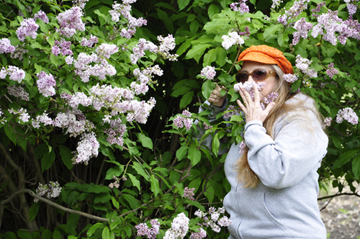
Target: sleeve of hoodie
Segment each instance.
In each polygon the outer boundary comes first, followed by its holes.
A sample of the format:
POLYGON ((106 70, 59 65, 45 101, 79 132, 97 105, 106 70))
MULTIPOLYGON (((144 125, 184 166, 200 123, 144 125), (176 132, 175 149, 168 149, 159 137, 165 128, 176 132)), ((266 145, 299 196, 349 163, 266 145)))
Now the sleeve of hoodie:
POLYGON ((302 113, 298 112, 290 118, 285 118, 290 120, 279 119, 275 124, 275 141, 270 137, 263 126, 261 121, 255 120, 248 122, 245 126, 245 142, 249 149, 248 154, 248 161, 251 168, 258 176, 262 183, 267 186, 278 189, 292 186, 299 182, 315 168, 325 155, 327 151, 328 139, 327 135, 323 131, 315 115, 311 110, 304 110, 302 113))
MULTIPOLYGON (((226 109, 228 102, 226 98, 225 101, 222 107, 218 107, 211 105, 210 108, 211 112, 208 116, 208 119, 210 123, 216 121, 216 115, 221 112, 222 112, 226 109)), ((200 144, 204 145, 210 149, 212 149, 212 136, 210 135, 200 144)), ((200 140, 202 136, 205 132, 205 129, 199 126, 198 127, 198 122, 196 119, 195 123, 199 132, 196 136, 197 139, 200 140)), ((205 110, 204 109, 201 105, 198 112, 200 113, 205 110)), ((218 154, 221 155, 225 153, 225 151, 223 150, 218 154)), ((211 104, 207 101, 206 100, 204 104, 210 105, 211 104)))

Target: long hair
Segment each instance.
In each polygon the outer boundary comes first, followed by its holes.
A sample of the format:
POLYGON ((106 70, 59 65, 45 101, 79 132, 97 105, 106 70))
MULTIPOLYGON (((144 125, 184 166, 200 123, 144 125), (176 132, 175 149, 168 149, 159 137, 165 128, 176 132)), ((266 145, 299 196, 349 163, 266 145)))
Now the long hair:
MULTIPOLYGON (((298 109, 304 109, 304 102, 299 101, 295 104, 285 104, 286 101, 298 93, 290 92, 288 82, 284 81, 283 77, 284 73, 278 65, 271 65, 276 73, 277 83, 274 90, 279 96, 273 101, 276 103, 274 108, 272 109, 267 117, 263 123, 264 128, 266 129, 266 133, 272 138, 274 139, 273 130, 274 124, 277 119, 281 116, 293 110, 298 109)), ((235 168, 238 172, 237 176, 239 180, 244 188, 252 188, 256 187, 259 181, 259 177, 253 172, 248 163, 248 148, 246 147, 243 153, 235 164, 235 168)), ((320 122, 321 116, 319 112, 315 109, 316 112, 314 112, 320 122)))

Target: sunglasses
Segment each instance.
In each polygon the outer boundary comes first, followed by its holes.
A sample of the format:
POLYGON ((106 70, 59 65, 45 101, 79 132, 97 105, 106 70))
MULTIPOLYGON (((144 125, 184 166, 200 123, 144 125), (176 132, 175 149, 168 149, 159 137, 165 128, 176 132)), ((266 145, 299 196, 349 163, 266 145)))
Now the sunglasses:
POLYGON ((267 79, 270 76, 274 76, 276 75, 275 71, 269 71, 265 69, 260 68, 256 68, 258 69, 254 69, 251 73, 244 72, 240 72, 236 74, 236 78, 237 82, 244 82, 248 80, 250 74, 254 81, 255 80, 259 81, 267 79))

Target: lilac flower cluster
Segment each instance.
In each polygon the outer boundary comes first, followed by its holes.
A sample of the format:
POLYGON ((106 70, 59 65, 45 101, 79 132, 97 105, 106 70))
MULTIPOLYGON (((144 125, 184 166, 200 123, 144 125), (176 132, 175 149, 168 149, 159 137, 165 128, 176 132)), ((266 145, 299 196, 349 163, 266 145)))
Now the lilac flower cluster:
POLYGON ((18 109, 20 110, 15 110, 12 108, 8 110, 10 114, 18 115, 19 116, 18 121, 19 119, 19 123, 25 123, 29 121, 30 117, 30 115, 28 114, 26 109, 22 108, 18 109))
POLYGON ((65 129, 66 128, 67 130, 65 134, 69 134, 72 137, 77 137, 77 136, 82 134, 86 131, 90 131, 95 128, 94 124, 86 119, 82 112, 78 110, 79 111, 68 111, 65 113, 58 113, 55 119, 54 120, 54 126, 65 129))
POLYGON ((263 110, 265 110, 266 106, 267 105, 275 100, 278 96, 279 95, 275 92, 271 92, 271 93, 264 97, 261 103, 260 103, 263 110))
POLYGON ((138 18, 139 19, 133 17, 130 12, 131 10, 131 5, 129 4, 136 2, 136 0, 123 0, 123 4, 119 4, 115 2, 112 7, 113 7, 113 10, 108 11, 112 17, 112 21, 117 22, 121 21, 120 20, 120 16, 123 16, 127 21, 127 23, 125 27, 121 30, 120 34, 121 36, 129 39, 134 35, 136 31, 136 27, 140 27, 147 24, 147 20, 143 19, 142 17, 138 18))
POLYGON ((95 36, 92 35, 88 38, 90 39, 82 38, 80 45, 81 44, 83 46, 90 47, 94 47, 92 46, 98 42, 98 38, 95 36))
POLYGON ((146 223, 141 223, 135 226, 135 227, 137 230, 137 236, 147 236, 148 239, 156 239, 156 236, 159 234, 160 224, 157 219, 154 219, 150 220, 151 227, 150 229, 146 223))
POLYGON ((318 6, 310 11, 314 12, 314 14, 312 14, 313 17, 317 17, 320 15, 316 14, 316 13, 320 12, 320 9, 324 6, 326 5, 326 1, 322 2, 316 5, 318 6))
POLYGON ((244 32, 239 32, 239 36, 245 36, 249 37, 251 33, 249 30, 249 28, 247 25, 244 30, 244 32))
POLYGON ((206 237, 207 235, 206 231, 204 229, 200 228, 198 232, 192 232, 190 236, 190 239, 201 239, 206 237))
POLYGON ((273 9, 274 9, 280 6, 280 4, 284 1, 282 0, 273 0, 271 7, 273 9))
POLYGON ((225 118, 226 120, 231 118, 232 116, 237 114, 237 111, 235 106, 234 105, 230 105, 227 109, 225 114, 223 116, 224 120, 225 118))
POLYGON ((82 9, 84 9, 86 4, 86 2, 90 1, 88 0, 74 0, 73 3, 75 5, 81 8, 82 9))
POLYGON ((323 127, 321 128, 329 127, 331 124, 332 118, 330 117, 326 117, 323 122, 323 126, 322 124, 323 127))
POLYGON ((334 63, 330 63, 328 66, 328 69, 326 71, 327 75, 332 79, 334 75, 338 74, 339 72, 338 70, 334 68, 334 63))
POLYGON ((216 74, 215 67, 211 66, 208 66, 204 67, 201 71, 200 75, 205 77, 205 78, 210 80, 214 79, 214 78, 216 74))
POLYGON ((249 12, 249 8, 246 4, 247 0, 238 0, 240 1, 236 3, 232 3, 231 2, 230 7, 233 11, 240 12, 242 14, 247 13, 249 12))
POLYGON ((227 35, 223 35, 222 37, 223 41, 222 44, 223 48, 227 50, 232 46, 238 44, 236 45, 242 46, 240 45, 244 44, 244 41, 237 32, 231 32, 227 35))
POLYGON ((309 68, 309 66, 313 62, 305 58, 303 58, 299 55, 297 55, 296 58, 296 67, 302 71, 302 73, 306 74, 308 77, 312 78, 316 78, 317 76, 317 72, 314 70, 309 68))
POLYGON ((22 100, 29 101, 29 93, 26 92, 23 87, 19 86, 12 85, 14 86, 8 86, 8 91, 9 95, 11 95, 21 99, 22 100))
POLYGON ((10 57, 14 59, 19 58, 17 59, 22 60, 23 58, 23 54, 27 53, 29 51, 21 47, 18 46, 18 44, 15 48, 15 51, 11 52, 10 57))
POLYGON ((193 201, 194 199, 194 194, 195 196, 194 192, 195 188, 191 188, 185 187, 184 189, 184 193, 183 197, 189 199, 193 201))
POLYGON ((35 21, 37 19, 41 19, 44 23, 48 23, 49 21, 49 20, 45 12, 41 10, 40 10, 36 13, 35 13, 34 17, 35 21))
POLYGON ((143 94, 145 94, 148 90, 148 86, 146 85, 153 81, 151 81, 154 75, 162 76, 163 75, 163 71, 158 65, 154 65, 156 66, 149 67, 141 71, 139 70, 141 69, 137 68, 133 71, 133 74, 137 80, 137 82, 133 82, 130 84, 130 88, 134 91, 136 95, 143 94), (137 84, 138 81, 141 84, 137 84))
POLYGON ((55 95, 55 90, 54 86, 56 86, 56 82, 52 74, 47 74, 46 72, 42 71, 41 72, 37 74, 38 79, 37 82, 37 86, 39 91, 43 96, 47 97, 55 95))
POLYGON ((99 142, 97 140, 96 136, 94 132, 90 132, 92 133, 87 133, 82 135, 77 147, 77 153, 74 158, 73 161, 74 164, 83 163, 87 165, 90 158, 93 157, 97 157, 98 155, 98 150, 100 146, 99 142))
POLYGON ((285 14, 278 17, 277 21, 285 26, 288 25, 288 20, 295 19, 303 10, 307 9, 308 3, 311 1, 309 0, 296 0, 293 5, 289 10, 285 10, 285 14))
POLYGON ((170 229, 166 231, 164 238, 163 236, 164 239, 168 239, 181 238, 181 239, 185 237, 188 231, 189 227, 189 219, 184 213, 180 213, 174 219, 172 223, 171 222, 171 227, 170 229))
POLYGON ((123 122, 119 119, 114 119, 116 120, 109 120, 110 128, 108 129, 104 129, 104 133, 108 136, 106 140, 108 142, 112 145, 115 144, 119 144, 117 145, 123 146, 124 140, 123 141, 123 136, 127 129, 126 125, 122 123, 123 122))
MULTIPOLYGON (((45 196, 50 199, 51 198, 55 198, 59 196, 61 192, 62 188, 58 182, 57 181, 53 182, 54 181, 49 181, 49 183, 44 185, 43 186, 40 182, 38 187, 36 190, 36 194, 38 194, 40 196, 45 196)), ((39 200, 35 198, 34 201, 34 202, 38 202, 39 200)))
MULTIPOLYGON (((102 80, 106 78, 106 76, 112 76, 116 74, 116 70, 115 67, 109 64, 104 57, 108 57, 110 53, 109 48, 105 47, 101 47, 98 52, 103 55, 99 56, 93 53, 89 55, 85 53, 80 53, 75 61, 74 59, 75 74, 79 75, 82 81, 86 83, 90 80, 90 76, 96 76, 102 80), (92 63, 98 63, 100 64, 89 65, 92 63)), ((70 63, 72 59, 68 59, 68 62, 70 63)), ((113 53, 113 47, 112 50, 113 53)))
POLYGON ((194 120, 188 117, 191 117, 191 113, 185 109, 182 113, 183 116, 179 115, 173 120, 173 125, 178 128, 181 128, 185 126, 187 130, 191 130, 190 129, 193 124, 194 120), (183 117, 184 116, 186 117, 183 117))
POLYGON ((39 24, 38 26, 33 18, 28 18, 30 19, 24 19, 20 24, 20 26, 16 31, 17 36, 20 41, 24 41, 26 36, 29 36, 34 39, 36 38, 37 34, 36 32, 39 27, 39 24))
POLYGON ((289 83, 292 83, 296 81, 297 79, 298 81, 298 77, 294 74, 284 74, 283 78, 285 79, 283 80, 289 83))
POLYGON ((170 33, 167 37, 157 36, 157 38, 160 43, 160 45, 158 49, 158 54, 164 58, 162 59, 167 59, 170 61, 177 61, 178 54, 170 54, 170 51, 174 49, 176 45, 175 43, 175 39, 170 33))
POLYGON ((52 53, 56 56, 57 56, 61 53, 64 56, 69 55, 73 55, 73 53, 71 49, 71 41, 67 41, 63 39, 60 40, 62 41, 55 40, 54 45, 52 48, 52 53))
POLYGON ((15 47, 11 45, 11 43, 9 39, 7 38, 3 38, 1 39, 0 40, 0 54, 6 53, 10 53, 15 51, 15 47))
POLYGON ((352 38, 360 40, 360 25, 357 20, 349 19, 345 21, 337 16, 338 12, 334 11, 328 10, 328 12, 320 15, 317 20, 318 24, 314 26, 311 34, 315 39, 319 35, 323 35, 323 39, 330 42, 331 44, 336 45, 338 41, 343 45, 345 45, 347 38, 352 38), (336 37, 336 33, 339 35, 336 37))
POLYGON ((358 7, 354 4, 350 3, 350 1, 349 0, 344 2, 347 2, 347 6, 348 12, 351 18, 356 12, 358 7))
POLYGON ((7 75, 9 75, 9 79, 16 81, 19 83, 25 78, 25 71, 15 66, 9 65, 6 70, 6 68, 4 67, 1 68, 0 73, 0 79, 5 79, 7 75))
POLYGON ((204 128, 205 130, 212 129, 212 126, 207 124, 208 123, 204 122, 204 128))
POLYGON ((336 121, 338 123, 342 123, 344 119, 353 125, 358 124, 358 117, 352 108, 346 107, 347 108, 340 109, 337 114, 336 121))
POLYGON ((221 229, 220 227, 225 227, 229 226, 232 222, 231 221, 227 216, 222 216, 220 215, 225 213, 225 211, 224 207, 218 208, 217 211, 214 207, 210 207, 208 213, 200 211, 199 208, 195 213, 195 215, 200 218, 202 222, 198 224, 200 225, 199 226, 209 227, 210 226, 212 230, 218 233, 219 233, 221 229))
POLYGON ((153 43, 142 38, 140 38, 138 42, 138 44, 133 47, 133 54, 130 55, 130 57, 132 64, 136 64, 139 59, 145 55, 145 51, 148 50, 151 52, 155 53, 158 51, 158 47, 153 43))
POLYGON ((110 183, 108 187, 111 188, 115 188, 113 187, 118 188, 120 187, 120 180, 126 181, 127 179, 123 176, 122 178, 118 178, 115 176, 113 176, 113 178, 115 181, 111 183, 110 183))
POLYGON ((42 115, 38 115, 35 120, 34 118, 32 121, 32 126, 35 128, 39 129, 40 127, 40 123, 41 123, 45 126, 50 125, 54 125, 54 121, 50 118, 46 112, 46 110, 42 115))
POLYGON ((58 14, 57 18, 59 25, 60 28, 58 30, 62 36, 67 37, 71 37, 75 34, 77 30, 81 31, 85 31, 85 25, 82 21, 81 18, 83 15, 82 11, 80 7, 73 7, 68 10, 62 13, 58 14))
MULTIPOLYGON (((248 91, 253 100, 254 100, 254 90, 253 86, 254 86, 252 82, 250 82, 246 81, 245 83, 239 82, 241 83, 237 83, 234 85, 234 89, 237 93, 238 92, 240 91, 240 87, 244 88, 247 92, 248 91)), ((260 92, 262 88, 266 84, 263 82, 254 82, 255 85, 260 92)))
POLYGON ((293 45, 297 45, 300 39, 300 37, 304 39, 306 39, 308 36, 308 31, 310 31, 313 25, 311 24, 313 23, 306 22, 305 18, 302 18, 296 22, 293 28, 297 30, 297 32, 294 32, 293 35, 293 39, 292 43, 293 45))

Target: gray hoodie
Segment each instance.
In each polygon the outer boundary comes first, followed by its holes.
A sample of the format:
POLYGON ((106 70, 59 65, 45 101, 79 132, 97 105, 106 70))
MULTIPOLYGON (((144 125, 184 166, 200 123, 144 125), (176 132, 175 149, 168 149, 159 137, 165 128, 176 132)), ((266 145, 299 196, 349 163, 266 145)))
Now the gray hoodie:
MULTIPOLYGON (((281 117, 275 122, 274 131, 275 140, 267 135, 261 121, 255 120, 246 123, 244 136, 245 142, 249 149, 248 154, 248 161, 251 168, 258 176, 260 180, 259 184, 254 188, 243 188, 237 177, 237 172, 233 166, 241 156, 239 145, 232 144, 225 162, 225 170, 226 176, 231 186, 231 190, 224 199, 224 207, 229 214, 232 223, 228 228, 231 234, 230 239, 276 239, 281 238, 326 239, 326 229, 321 219, 317 201, 319 191, 317 171, 327 151, 328 139, 315 115, 310 109, 314 108, 312 99, 300 93, 290 99, 287 103, 293 102, 299 99, 305 102, 306 109, 290 113, 281 117)), ((220 111, 225 109, 214 107, 210 120, 220 111)))

